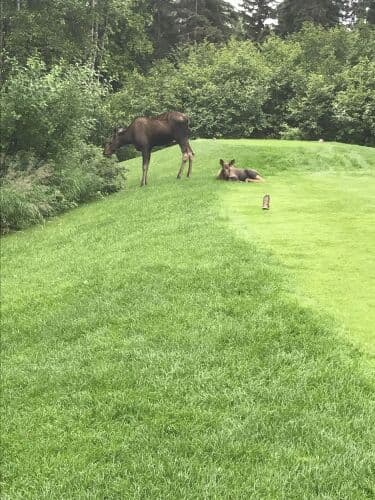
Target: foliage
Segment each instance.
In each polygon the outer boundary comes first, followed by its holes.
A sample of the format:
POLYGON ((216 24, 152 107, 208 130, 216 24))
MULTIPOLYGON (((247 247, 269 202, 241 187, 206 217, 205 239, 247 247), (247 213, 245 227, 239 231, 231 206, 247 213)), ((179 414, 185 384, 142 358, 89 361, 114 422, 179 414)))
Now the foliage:
POLYGON ((183 43, 195 43, 204 41, 217 42, 227 41, 231 34, 237 16, 231 4, 224 0, 180 0, 175 2, 176 6, 176 17, 175 22, 179 27, 178 36, 178 40, 183 43))
POLYGON ((362 60, 356 65, 346 70, 343 76, 343 88, 338 93, 333 102, 334 113, 338 123, 337 135, 339 139, 346 142, 361 143, 375 146, 375 62, 367 59, 362 60))
POLYGON ((40 0, 12 2, 5 3, 1 28, 1 72, 6 76, 13 59, 24 65, 31 56, 38 54, 49 68, 59 63, 63 59, 71 64, 77 63, 87 65, 112 79, 117 78, 129 69, 142 65, 143 59, 152 51, 152 46, 146 34, 151 15, 147 2, 140 0, 92 0, 85 2, 81 0, 40 0))
POLYGON ((211 137, 218 136, 229 136, 233 137, 248 136, 261 127, 264 120, 262 105, 267 95, 266 83, 268 76, 267 67, 262 63, 260 55, 250 42, 232 42, 220 47, 207 43, 190 50, 177 68, 167 61, 160 63, 150 71, 146 77, 134 72, 128 79, 125 86, 126 90, 117 93, 111 99, 111 108, 116 121, 128 122, 136 115, 160 113, 166 109, 184 109, 191 117, 191 130, 194 135, 211 137))
POLYGON ((31 56, 38 55, 50 69, 64 59, 67 63, 87 65, 98 73, 116 89, 121 88, 127 75, 135 69, 142 71, 147 69, 156 61, 164 57, 173 58, 175 51, 185 45, 190 45, 206 41, 221 43, 228 41, 231 36, 243 37, 260 42, 276 27, 282 35, 299 31, 305 22, 312 22, 323 26, 354 25, 361 21, 373 25, 375 18, 375 2, 371 0, 285 0, 281 3, 270 0, 243 0, 238 13, 229 2, 222 0, 89 0, 85 2, 80 0, 8 0, 1 3, 0 16, 0 82, 5 82, 14 61, 24 66, 31 56), (275 12, 277 2, 280 6, 275 12))
POLYGON ((332 105, 335 93, 334 90, 334 85, 327 83, 322 75, 313 73, 307 79, 305 90, 291 100, 289 104, 290 120, 293 123, 298 124, 301 135, 303 138, 312 140, 321 138, 334 140, 336 130, 333 115, 332 105))
POLYGON ((120 190, 124 184, 124 168, 113 160, 105 159, 99 149, 94 146, 81 144, 81 148, 73 152, 64 159, 60 159, 57 165, 52 162, 41 162, 31 155, 27 157, 18 155, 13 157, 7 169, 7 173, 2 179, 2 185, 0 201, 0 211, 1 215, 0 232, 4 233, 17 229, 23 229, 35 223, 42 222, 47 218, 95 198, 120 190))
MULTIPOLYGON (((289 126, 290 117, 289 102, 300 90, 304 88, 305 76, 305 71, 300 67, 301 53, 301 47, 298 43, 294 43, 290 40, 286 41, 274 36, 270 36, 260 48, 263 58, 264 63, 269 67, 268 96, 264 104, 263 108, 267 118, 266 126, 263 132, 265 136, 278 137, 285 126, 289 126)), ((291 125, 295 128, 295 123, 291 125)))
POLYGON ((85 2, 78 0, 35 0, 28 2, 14 0, 6 3, 2 15, 0 45, 0 68, 4 79, 7 75, 12 59, 17 60, 21 64, 25 64, 29 57, 38 54, 49 68, 59 63, 62 58, 71 64, 82 63, 99 72, 115 86, 121 85, 126 74, 135 69, 144 69, 156 58, 169 55, 176 45, 206 40, 220 42, 228 40, 232 33, 236 22, 237 16, 231 4, 223 0, 157 0, 92 0, 85 2))
POLYGON ((325 26, 333 26, 339 23, 340 17, 340 12, 343 2, 342 0, 283 0, 279 5, 277 15, 278 20, 277 33, 284 35, 300 30, 304 22, 310 22, 325 26))
MULTIPOLYGON (((298 128, 298 137, 306 139, 326 138, 352 142, 354 137, 359 144, 374 144, 375 140, 371 123, 371 106, 365 102, 371 101, 372 86, 370 70, 363 73, 358 90, 357 113, 366 112, 366 117, 360 127, 358 118, 352 121, 352 132, 343 132, 344 89, 347 96, 356 91, 354 84, 350 86, 351 73, 350 68, 357 65, 366 56, 370 61, 375 47, 375 29, 362 25, 351 31, 341 27, 326 29, 306 23, 301 31, 287 39, 271 36, 260 47, 248 41, 231 41, 225 45, 219 46, 208 43, 198 45, 179 52, 176 64, 166 60, 160 61, 145 75, 135 72, 128 76, 123 90, 109 97, 109 113, 113 123, 125 125, 138 115, 159 113, 169 109, 177 109, 187 112, 191 119, 192 135, 208 137, 283 137, 298 128), (355 126, 359 130, 355 136, 355 126)), ((349 106, 349 96, 345 107, 349 106)))
POLYGON ((299 128, 297 127, 292 127, 286 124, 282 124, 280 128, 280 139, 287 140, 300 140, 303 138, 303 134, 299 128))
POLYGON ((2 111, 0 123, 1 139, 1 166, 2 184, 1 213, 1 233, 14 229, 21 229, 92 198, 117 191, 123 187, 123 171, 115 162, 104 158, 101 150, 85 141, 100 140, 108 117, 102 99, 106 91, 89 68, 58 64, 48 71, 45 64, 38 58, 30 58, 25 67, 14 65, 12 72, 0 93, 2 111))
POLYGON ((275 16, 274 0, 243 0, 241 6, 241 17, 246 38, 259 42, 263 41, 271 32, 270 25, 266 23, 275 16))
POLYGON ((77 143, 87 139, 94 128, 101 102, 101 98, 105 90, 95 79, 91 70, 87 67, 69 66, 60 63, 47 72, 45 64, 37 58, 30 58, 24 68, 15 64, 10 76, 0 91, 0 102, 2 110, 0 123, 1 143, 2 154, 10 155, 20 151, 32 152, 39 158, 55 158, 60 155, 75 148, 77 143))
POLYGON ((159 59, 170 55, 171 51, 178 45, 179 26, 176 20, 176 8, 174 0, 150 0, 150 8, 153 20, 148 29, 150 38, 153 44, 153 57, 159 59))

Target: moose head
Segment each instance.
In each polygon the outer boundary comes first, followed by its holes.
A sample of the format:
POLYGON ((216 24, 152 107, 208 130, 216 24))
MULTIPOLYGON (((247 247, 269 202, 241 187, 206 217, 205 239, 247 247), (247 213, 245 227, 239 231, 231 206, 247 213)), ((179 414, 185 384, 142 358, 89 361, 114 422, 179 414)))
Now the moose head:
POLYGON ((125 135, 127 129, 122 127, 118 127, 114 128, 112 136, 110 140, 105 144, 104 153, 105 156, 111 156, 122 146, 126 144, 126 140, 125 135))
POLYGON ((221 170, 221 174, 223 178, 228 179, 231 175, 231 170, 235 163, 235 161, 234 159, 228 162, 223 161, 225 160, 220 159, 221 170))

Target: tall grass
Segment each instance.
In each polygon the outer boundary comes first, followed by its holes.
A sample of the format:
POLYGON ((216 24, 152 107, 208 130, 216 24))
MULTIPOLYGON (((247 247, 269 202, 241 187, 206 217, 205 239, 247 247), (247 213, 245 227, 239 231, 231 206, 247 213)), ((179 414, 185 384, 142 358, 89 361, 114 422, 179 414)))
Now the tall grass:
MULTIPOLYGON (((82 144, 81 150, 71 153, 65 158, 59 158, 52 163, 33 161, 28 163, 26 169, 11 167, 2 179, 0 198, 1 225, 0 230, 3 234, 13 230, 23 229, 36 223, 42 223, 48 218, 80 204, 120 190, 124 186, 125 176, 125 168, 114 160, 104 159, 99 148, 82 144)), ((17 159, 13 159, 13 163, 17 163, 17 159)), ((17 166, 22 162, 19 158, 17 166)))

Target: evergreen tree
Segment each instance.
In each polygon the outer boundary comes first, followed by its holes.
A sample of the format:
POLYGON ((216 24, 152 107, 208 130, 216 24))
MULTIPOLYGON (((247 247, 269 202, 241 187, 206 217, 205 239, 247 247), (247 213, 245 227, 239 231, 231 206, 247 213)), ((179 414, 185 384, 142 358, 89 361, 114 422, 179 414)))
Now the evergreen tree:
POLYGON ((228 40, 232 34, 235 26, 237 15, 232 5, 224 0, 176 0, 176 21, 179 33, 178 37, 180 42, 185 43, 198 42, 203 40, 207 40, 213 42, 220 42, 228 40))
POLYGON ((298 31, 304 22, 310 22, 328 27, 333 26, 339 23, 344 4, 344 0, 283 0, 277 9, 278 25, 278 33, 284 35, 298 31))
POLYGON ((375 0, 342 0, 342 6, 341 19, 344 24, 353 26, 357 22, 366 22, 370 24, 375 24, 375 0))
POLYGON ((271 0, 243 0, 241 7, 241 15, 246 38, 259 42, 263 40, 270 32, 270 27, 266 24, 266 20, 274 17, 276 12, 271 0))
POLYGON ((364 21, 374 25, 375 21, 375 0, 352 0, 353 7, 352 5, 354 16, 356 21, 364 21))
POLYGON ((368 23, 371 24, 375 24, 375 0, 369 0, 369 5, 366 18, 368 23))
POLYGON ((154 48, 153 57, 160 58, 167 56, 178 43, 178 25, 176 21, 177 14, 176 7, 176 2, 172 0, 150 0, 151 11, 153 19, 149 33, 154 48))

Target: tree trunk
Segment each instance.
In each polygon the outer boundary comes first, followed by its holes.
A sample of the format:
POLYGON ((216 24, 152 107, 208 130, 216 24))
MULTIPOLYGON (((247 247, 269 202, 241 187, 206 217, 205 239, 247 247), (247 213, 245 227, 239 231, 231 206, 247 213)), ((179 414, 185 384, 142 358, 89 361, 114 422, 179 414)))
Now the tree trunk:
POLYGON ((96 13, 96 4, 97 6, 96 0, 91 0, 92 19, 91 32, 91 67, 93 71, 95 68, 98 52, 98 17, 96 13))

